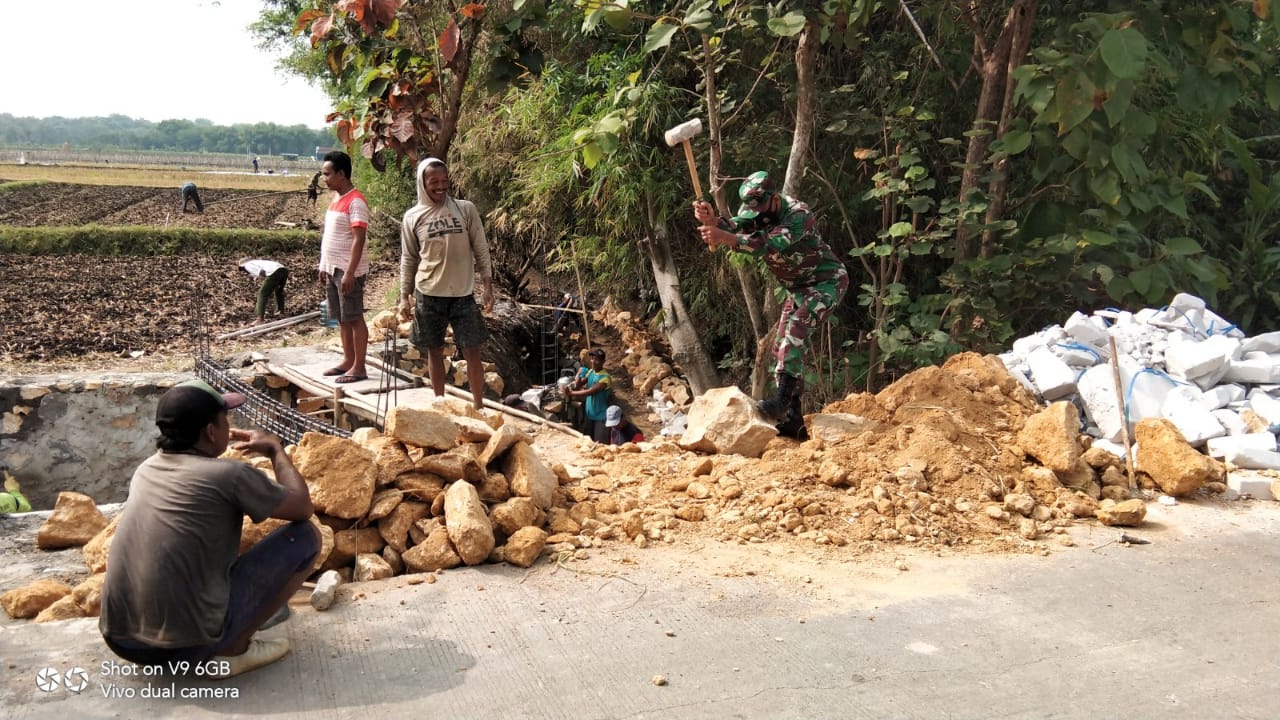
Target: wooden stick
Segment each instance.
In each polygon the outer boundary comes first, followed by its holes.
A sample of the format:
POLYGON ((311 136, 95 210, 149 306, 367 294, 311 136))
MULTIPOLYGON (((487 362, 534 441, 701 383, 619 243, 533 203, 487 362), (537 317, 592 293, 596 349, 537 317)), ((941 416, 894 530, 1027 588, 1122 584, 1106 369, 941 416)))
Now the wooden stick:
POLYGON ((695 196, 697 200, 702 200, 703 198, 700 182, 690 142, 687 139, 682 142, 692 182, 695 192, 695 196))
POLYGON ((1122 439, 1124 443, 1128 485, 1131 492, 1136 489, 1135 474, 1131 441, 1128 426, 1128 418, 1119 365, 1117 348, 1114 336, 1109 336, 1110 363, 1112 368, 1115 390, 1122 423, 1122 439))
POLYGON ((299 315, 275 320, 269 323, 242 328, 219 335, 215 339, 220 340, 252 335, 284 327, 319 316, 319 311, 312 311, 299 315))
POLYGON ((559 307, 525 303, 516 303, 524 307, 537 309, 558 310, 562 310, 566 312, 576 313, 585 315, 586 311, 584 309, 574 308, 563 308, 559 307))

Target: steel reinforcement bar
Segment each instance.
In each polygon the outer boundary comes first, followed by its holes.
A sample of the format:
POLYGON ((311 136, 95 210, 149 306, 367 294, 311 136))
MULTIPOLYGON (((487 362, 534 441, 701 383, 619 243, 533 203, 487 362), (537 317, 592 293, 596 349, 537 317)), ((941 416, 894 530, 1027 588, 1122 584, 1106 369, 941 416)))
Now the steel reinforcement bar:
POLYGON ((196 357, 196 374, 222 392, 240 392, 249 399, 236 412, 247 420, 260 428, 276 435, 286 444, 297 444, 305 432, 316 432, 339 437, 350 438, 351 432, 337 427, 289 407, 258 392, 225 367, 218 364, 204 352, 196 357))

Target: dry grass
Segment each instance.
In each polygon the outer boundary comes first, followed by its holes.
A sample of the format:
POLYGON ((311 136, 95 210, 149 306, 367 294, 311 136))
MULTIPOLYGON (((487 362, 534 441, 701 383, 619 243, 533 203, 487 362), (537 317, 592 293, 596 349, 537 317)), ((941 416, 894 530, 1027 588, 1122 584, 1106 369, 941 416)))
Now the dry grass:
POLYGON ((0 166, 0 178, 6 181, 39 181, 93 185, 174 188, 187 181, 195 182, 201 188, 236 189, 270 191, 306 189, 311 175, 254 174, 210 168, 178 168, 162 166, 122 165, 28 165, 7 164, 0 166))

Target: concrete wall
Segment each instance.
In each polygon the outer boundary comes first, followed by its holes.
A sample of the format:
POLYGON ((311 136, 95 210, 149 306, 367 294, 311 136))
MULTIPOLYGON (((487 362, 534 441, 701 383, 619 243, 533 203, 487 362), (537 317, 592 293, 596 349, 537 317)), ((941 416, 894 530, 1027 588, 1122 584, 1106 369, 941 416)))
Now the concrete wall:
POLYGON ((171 385, 192 377, 188 374, 152 374, 148 375, 98 374, 91 376, 33 376, 0 378, 0 460, 9 466, 35 510, 52 508, 60 491, 76 491, 92 497, 98 504, 124 502, 134 467, 154 452, 158 434, 153 421, 158 396, 171 385))

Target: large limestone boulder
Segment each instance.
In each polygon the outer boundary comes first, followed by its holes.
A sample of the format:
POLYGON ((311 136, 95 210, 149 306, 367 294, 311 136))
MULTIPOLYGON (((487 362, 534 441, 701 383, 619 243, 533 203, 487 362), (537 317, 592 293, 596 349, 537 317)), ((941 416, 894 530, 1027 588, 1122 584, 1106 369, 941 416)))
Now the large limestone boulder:
POLYGON ((532 443, 533 439, 513 424, 508 423, 501 426, 492 434, 486 446, 480 455, 478 460, 482 467, 486 467, 518 442, 532 443))
POLYGON ((370 509, 364 519, 370 522, 382 519, 391 513, 402 501, 405 493, 397 488, 387 488, 376 493, 372 500, 370 509))
POLYGON ((403 501, 394 508, 390 514, 378 521, 378 531, 386 544, 403 555, 408 547, 409 528, 417 521, 427 515, 430 509, 430 504, 412 501, 403 501))
POLYGON ((332 528, 320 522, 318 518, 313 515, 310 521, 320 534, 321 538, 321 547, 313 563, 312 570, 313 573, 319 570, 324 564, 333 550, 334 546, 334 538, 335 534, 332 528))
POLYGON ((22 619, 34 617, 61 598, 70 596, 73 590, 69 585, 58 580, 45 578, 14 589, 0 595, 0 605, 11 618, 22 619))
POLYGON ((1145 520, 1146 507, 1142 499, 1131 499, 1120 502, 1104 500, 1096 511, 1096 516, 1099 522, 1108 526, 1138 526, 1145 520))
POLYGON ((386 543, 378 528, 366 527, 342 530, 334 533, 334 546, 329 556, 321 567, 322 570, 339 568, 351 564, 358 555, 376 553, 380 552, 386 543))
POLYGON ((50 516, 37 532, 37 546, 41 549, 54 549, 84 545, 108 525, 109 521, 98 509, 93 499, 83 494, 72 492, 60 492, 50 516))
POLYGON ((356 582, 360 582, 384 579, 391 577, 395 574, 391 565, 380 554, 360 553, 355 560, 353 578, 356 582))
POLYGON ((811 438, 821 440, 826 446, 834 445, 855 438, 865 432, 881 432, 886 426, 882 423, 853 413, 817 413, 806 417, 807 430, 811 438))
POLYGON ((735 386, 709 390, 694 401, 688 413, 686 430, 678 442, 682 448, 698 452, 732 454, 755 458, 760 457, 768 443, 777 435, 777 429, 759 414, 752 399, 735 386))
POLYGON ((504 548, 504 557, 509 563, 525 568, 530 567, 538 558, 541 554, 548 538, 547 532, 537 527, 528 526, 520 529, 509 538, 504 548))
POLYGON ((268 518, 260 523, 254 523, 246 518, 242 526, 241 536, 238 550, 238 554, 242 555, 272 532, 285 525, 289 524, 289 521, 277 518, 268 518))
POLYGON ((387 417, 385 426, 387 434, 408 445, 438 450, 447 450, 455 445, 458 432, 458 427, 449 415, 432 409, 420 409, 401 406, 393 407, 387 417))
POLYGON ((466 480, 473 483, 483 482, 484 470, 478 462, 474 446, 465 444, 453 448, 446 452, 432 455, 425 456, 416 463, 416 469, 433 473, 443 478, 447 481, 466 480))
POLYGON ((1075 405, 1066 401, 1059 401, 1052 404, 1027 419, 1017 438, 1018 445, 1025 454, 1033 458, 1042 465, 1058 473, 1070 473, 1076 470, 1081 458, 1081 450, 1077 439, 1080 425, 1079 414, 1075 405))
POLYGON ((1222 481, 1225 477, 1225 465, 1201 453, 1189 445, 1173 423, 1163 418, 1147 418, 1138 423, 1135 434, 1138 445, 1136 455, 1137 464, 1166 494, 1177 497, 1192 493, 1207 482, 1222 481))
POLYGON ((485 512, 485 507, 475 487, 463 479, 450 485, 445 494, 445 523, 449 538, 458 554, 467 565, 475 565, 484 562, 495 546, 493 528, 485 512))
POLYGON ((384 487, 393 484, 398 474, 414 469, 414 464, 402 443, 393 437, 379 433, 376 428, 360 428, 353 433, 352 441, 373 452, 378 470, 376 481, 377 487, 384 487))
POLYGON ((436 474, 424 471, 414 470, 400 475, 396 480, 396 488, 407 498, 412 498, 428 503, 433 502, 438 495, 442 493, 446 484, 445 479, 436 474))
POLYGON ((36 615, 34 622, 41 623, 85 617, 86 615, 82 608, 76 603, 73 595, 66 595, 53 603, 36 615))
POLYGON ((82 550, 87 565, 92 573, 100 573, 105 572, 111 543, 123 513, 120 513, 104 528, 83 546, 82 550))
POLYGON ((464 416, 456 416, 452 418, 457 428, 456 442, 460 444, 467 443, 478 443, 487 442, 492 436, 495 430, 487 423, 481 419, 464 416))
POLYGON ((439 528, 434 531, 421 543, 401 555, 407 569, 412 572, 434 572, 442 569, 453 568, 462 564, 462 560, 450 543, 447 529, 439 528))
POLYGON ((292 460, 306 482, 316 511, 338 518, 350 519, 364 517, 370 507, 378 474, 374 453, 349 439, 307 432, 294 449, 292 460))
POLYGON ((74 587, 71 596, 86 616, 95 616, 99 615, 101 603, 101 593, 105 578, 105 573, 95 573, 74 587))
POLYGON ((493 507, 491 513, 492 524, 506 535, 512 536, 525 527, 541 525, 545 518, 545 514, 538 507, 530 497, 514 497, 493 507))
POLYGON ((514 495, 532 498, 537 506, 543 510, 549 509, 553 503, 555 490, 558 486, 558 480, 554 472, 544 463, 529 444, 525 442, 517 442, 507 453, 502 470, 514 495))

